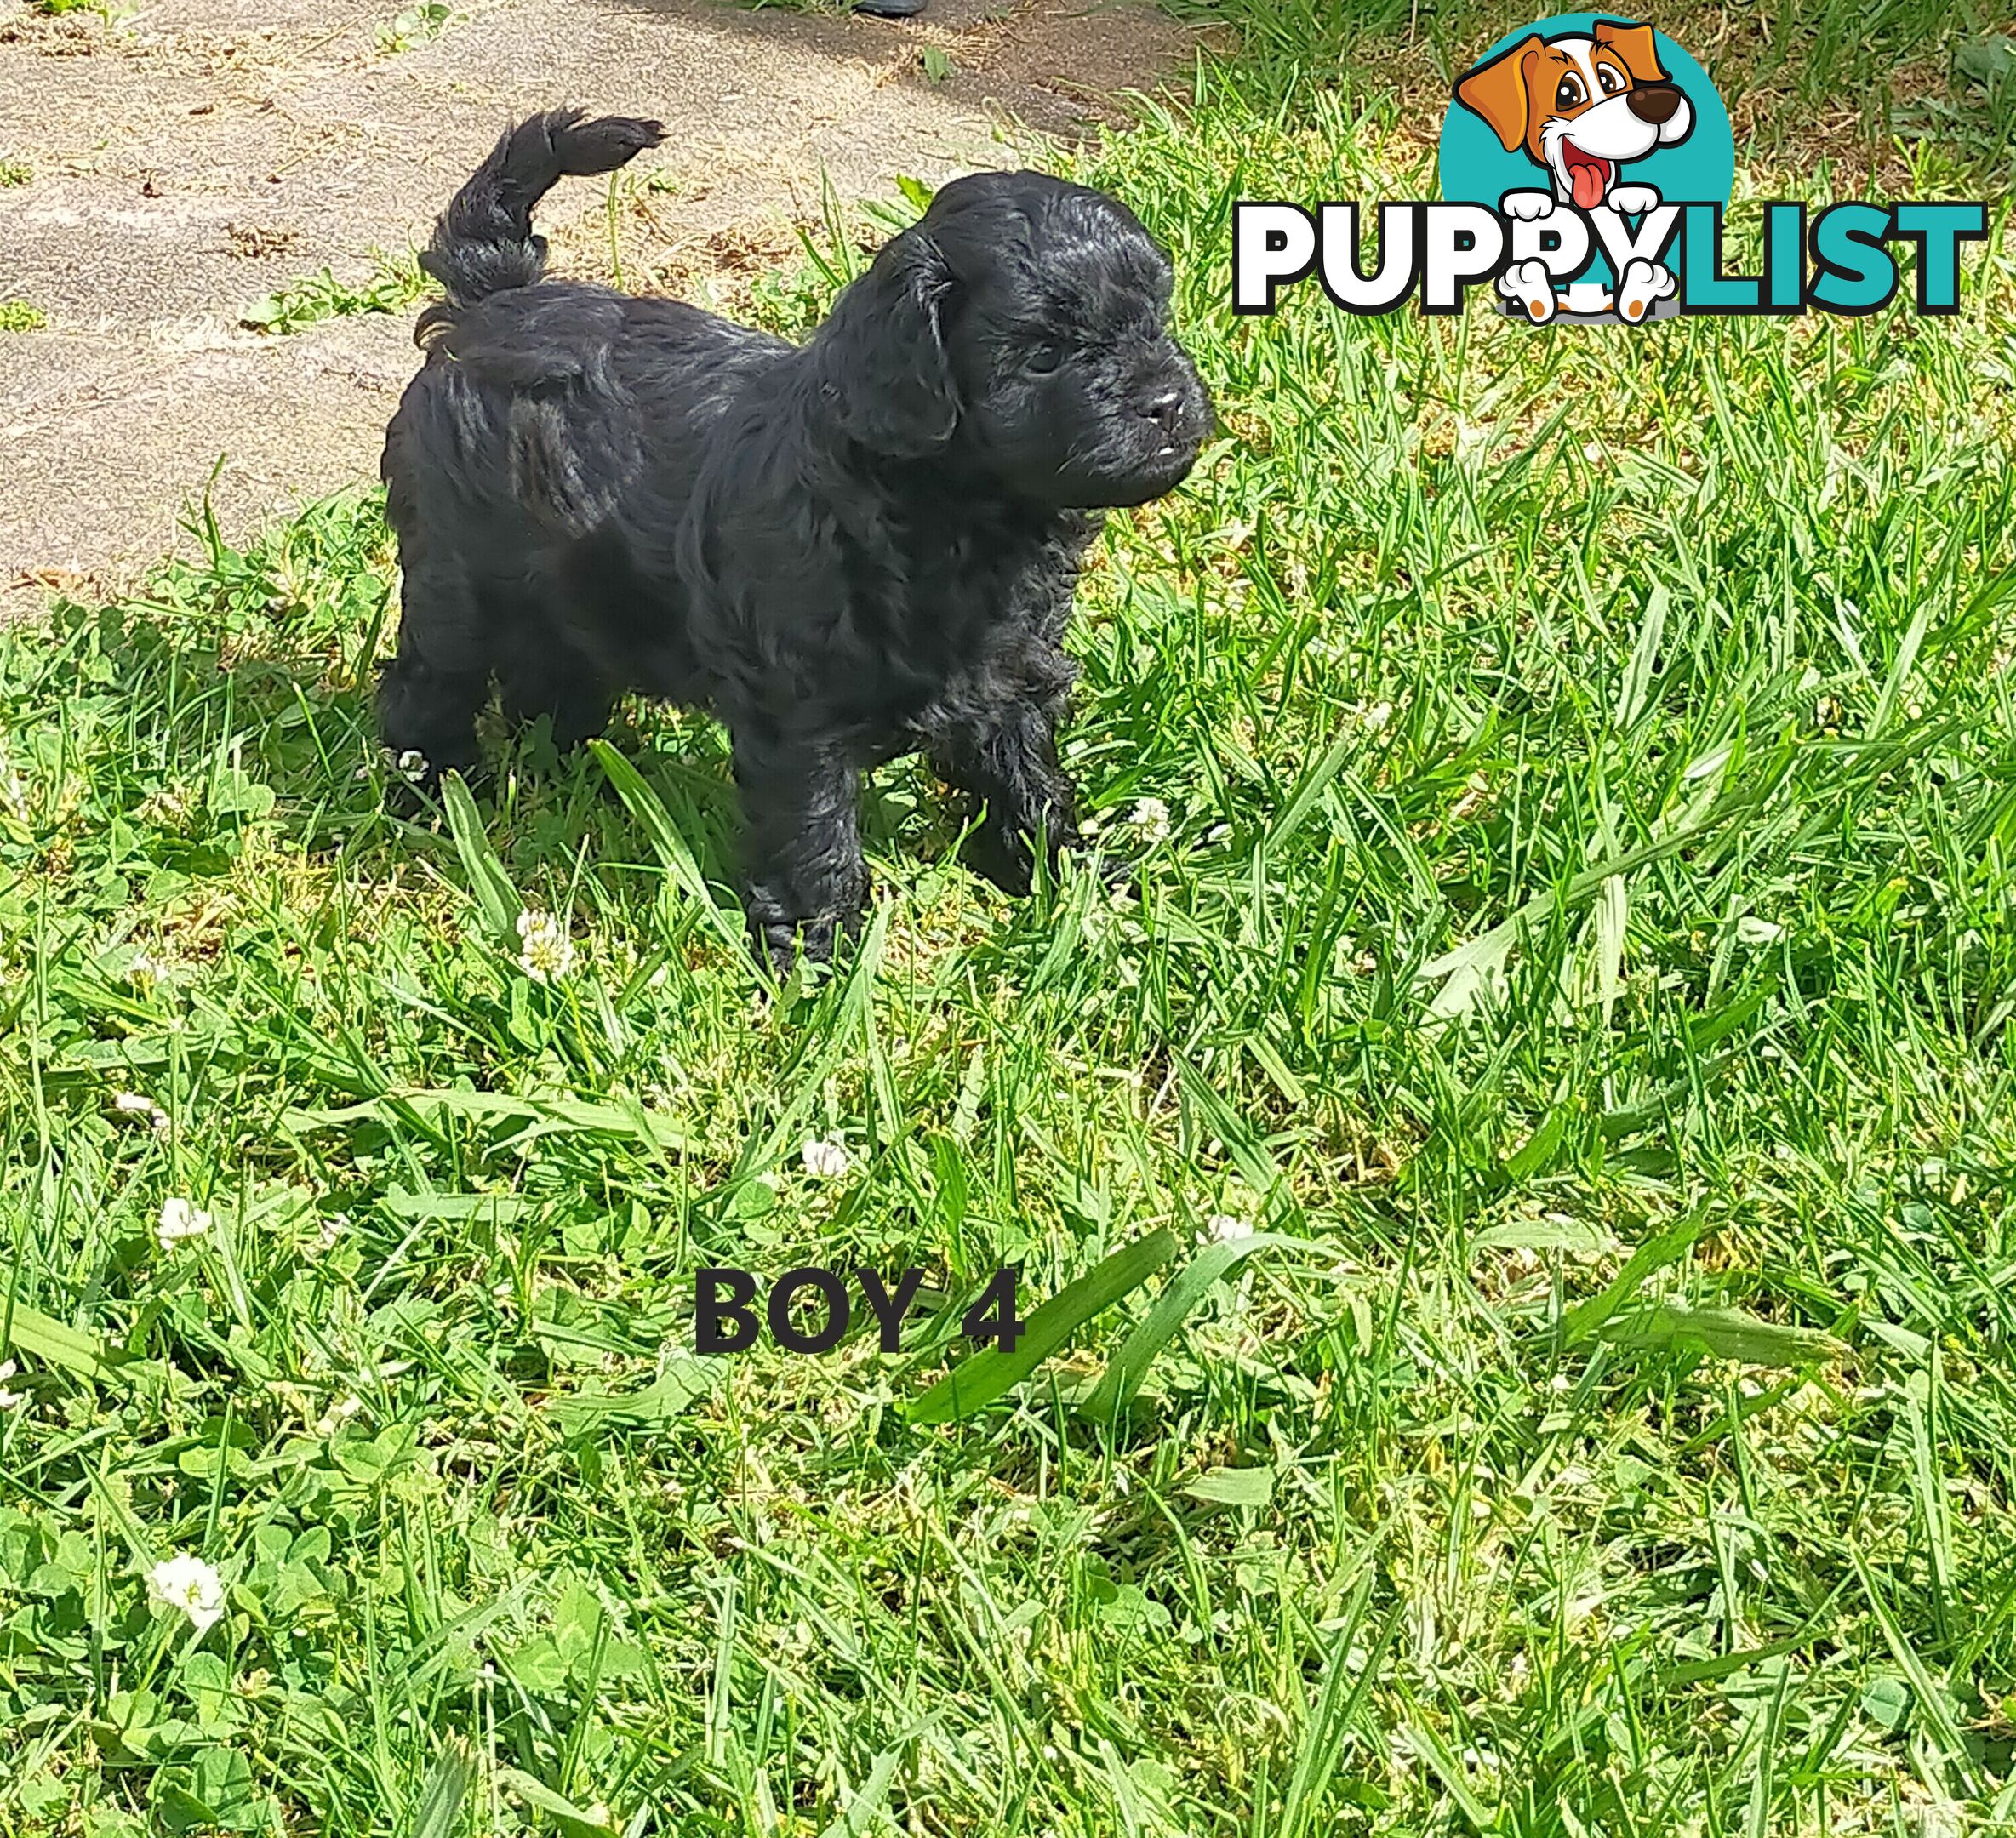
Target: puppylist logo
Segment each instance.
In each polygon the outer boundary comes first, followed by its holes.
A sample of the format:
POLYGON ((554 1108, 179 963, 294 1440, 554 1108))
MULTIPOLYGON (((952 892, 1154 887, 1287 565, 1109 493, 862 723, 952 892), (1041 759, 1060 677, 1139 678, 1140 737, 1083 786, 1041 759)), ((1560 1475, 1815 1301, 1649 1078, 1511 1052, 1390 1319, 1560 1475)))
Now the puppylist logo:
POLYGON ((1595 14, 1570 14, 1533 24, 1497 42, 1456 81, 1439 144, 1440 200, 1385 202, 1368 213, 1352 203, 1241 202, 1234 206, 1234 307, 1243 315, 1273 312, 1281 290, 1314 274, 1336 305, 1360 315, 1386 314, 1415 295, 1424 313, 1460 312, 1469 288, 1487 286, 1501 311, 1529 323, 1639 323, 1682 314, 1874 313, 1895 298, 1902 274, 1895 244, 1916 248, 1916 305, 1922 314, 1957 311, 1961 243, 1986 238, 1986 206, 1971 202, 1839 203, 1811 214, 1800 201, 1762 203, 1761 272, 1727 272, 1722 242, 1735 170, 1729 116, 1705 71, 1653 26, 1595 14), (1378 265, 1368 271, 1368 215, 1377 215, 1378 265))

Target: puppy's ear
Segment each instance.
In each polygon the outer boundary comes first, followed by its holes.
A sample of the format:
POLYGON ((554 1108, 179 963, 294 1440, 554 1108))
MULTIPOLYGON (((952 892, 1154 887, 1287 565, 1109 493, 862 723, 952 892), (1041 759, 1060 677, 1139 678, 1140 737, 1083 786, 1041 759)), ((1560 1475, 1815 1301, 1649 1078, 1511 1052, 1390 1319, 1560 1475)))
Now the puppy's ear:
POLYGON ((821 385, 844 433, 871 450, 890 456, 919 457, 945 445, 954 431, 960 410, 940 324, 940 311, 956 282, 940 248, 923 229, 912 226, 886 244, 866 272, 845 288, 818 336, 822 352, 821 385))
POLYGON ((1492 128, 1506 151, 1518 151, 1526 140, 1529 113, 1526 68, 1529 59, 1540 52, 1543 42, 1535 33, 1487 63, 1476 66, 1459 80, 1455 88, 1456 100, 1481 117, 1492 128))
POLYGON ((1616 51, 1636 83, 1661 83, 1667 79, 1657 57, 1655 31, 1649 26, 1597 20, 1591 30, 1596 43, 1616 51))

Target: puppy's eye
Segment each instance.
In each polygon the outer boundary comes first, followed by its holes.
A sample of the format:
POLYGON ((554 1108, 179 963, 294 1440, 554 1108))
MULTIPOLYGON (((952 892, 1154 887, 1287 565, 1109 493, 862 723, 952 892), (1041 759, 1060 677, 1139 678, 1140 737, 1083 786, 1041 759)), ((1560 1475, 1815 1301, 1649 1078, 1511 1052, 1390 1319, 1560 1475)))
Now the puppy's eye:
POLYGON ((1579 77, 1572 74, 1563 77, 1556 90, 1556 106, 1564 109, 1578 106, 1585 100, 1586 92, 1579 77))
POLYGON ((1600 86, 1606 94, 1614 94, 1623 90, 1625 84, 1623 77, 1608 65, 1597 66, 1597 75, 1600 86))
POLYGON ((1025 367, 1032 374, 1045 375, 1054 373, 1061 367, 1066 354, 1064 347, 1057 342, 1047 342, 1032 349, 1025 358, 1025 367))

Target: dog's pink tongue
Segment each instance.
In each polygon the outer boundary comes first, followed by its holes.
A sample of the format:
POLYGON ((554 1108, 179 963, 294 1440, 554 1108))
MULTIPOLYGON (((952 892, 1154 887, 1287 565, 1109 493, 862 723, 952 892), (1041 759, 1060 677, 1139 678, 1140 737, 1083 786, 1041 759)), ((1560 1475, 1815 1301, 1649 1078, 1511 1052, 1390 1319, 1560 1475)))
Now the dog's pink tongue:
POLYGON ((1592 209, 1601 203, 1604 194, 1603 169, 1600 165, 1576 163, 1570 165, 1573 203, 1584 210, 1592 209))

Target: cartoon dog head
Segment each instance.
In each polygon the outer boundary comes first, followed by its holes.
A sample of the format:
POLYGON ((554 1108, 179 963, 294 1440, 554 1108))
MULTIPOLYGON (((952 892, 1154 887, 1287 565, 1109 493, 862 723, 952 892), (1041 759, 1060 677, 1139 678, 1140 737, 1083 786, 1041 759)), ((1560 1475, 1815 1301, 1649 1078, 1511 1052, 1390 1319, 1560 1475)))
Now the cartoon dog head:
POLYGON ((1568 35, 1550 40, 1533 34, 1465 74, 1456 85, 1456 98, 1490 125, 1508 152, 1520 150, 1551 175, 1556 197, 1586 210, 1605 203, 1624 163, 1685 139, 1693 128, 1693 111, 1682 91, 1668 80, 1656 57, 1654 31, 1648 26, 1598 20, 1588 35, 1568 35))

